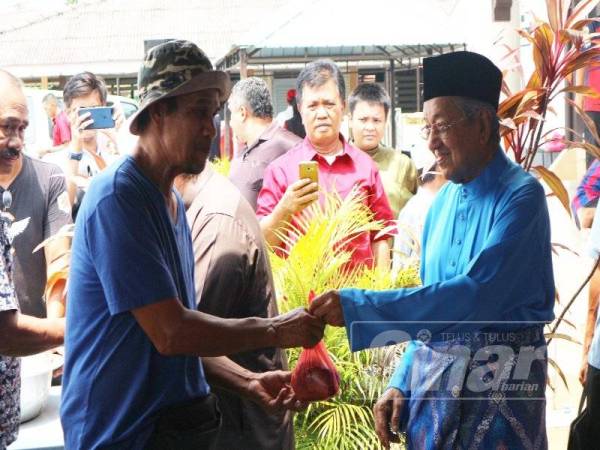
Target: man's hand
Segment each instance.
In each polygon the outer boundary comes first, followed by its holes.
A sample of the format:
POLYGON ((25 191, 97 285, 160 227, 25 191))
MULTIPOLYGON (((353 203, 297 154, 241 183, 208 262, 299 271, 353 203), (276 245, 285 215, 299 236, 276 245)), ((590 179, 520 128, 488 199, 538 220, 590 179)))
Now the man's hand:
POLYGON ((108 129, 103 129, 97 130, 106 136, 109 140, 106 150, 110 153, 115 154, 119 153, 118 137, 118 133, 122 126, 125 122, 125 117, 122 108, 119 103, 112 106, 113 110, 113 115, 112 117, 115 123, 115 127, 108 129))
POLYGON ((583 387, 585 385, 587 377, 588 361, 587 354, 585 351, 583 357, 581 367, 579 373, 579 380, 583 387))
POLYGON ((248 383, 248 391, 252 399, 270 413, 286 410, 299 411, 305 409, 308 404, 299 400, 296 398, 290 385, 291 379, 291 372, 287 371, 275 370, 258 374, 248 383))
POLYGON ((82 151, 82 140, 95 132, 92 130, 85 130, 85 128, 93 123, 90 111, 81 115, 78 114, 79 108, 69 111, 69 119, 71 126, 71 151, 82 151))
POLYGON ((309 312, 325 321, 325 323, 334 326, 344 326, 345 323, 342 310, 340 297, 338 292, 334 290, 325 293, 315 298, 311 303, 309 308, 309 312))
POLYGON ((301 211, 318 199, 318 184, 309 179, 301 179, 288 186, 284 194, 279 203, 279 207, 283 210, 286 216, 290 216, 301 211))
POLYGON ((275 332, 275 345, 282 348, 301 347, 309 348, 314 346, 322 339, 324 331, 325 323, 319 318, 311 314, 304 308, 297 308, 287 313, 275 317, 271 319, 271 325, 275 332))
POLYGON ((113 106, 113 115, 112 117, 115 122, 115 131, 119 131, 121 127, 124 123, 125 122, 125 118, 124 113, 122 107, 119 103, 115 103, 113 106))
POLYGON ((309 179, 301 179, 288 186, 284 194, 270 214, 262 218, 260 222, 261 229, 267 243, 273 247, 281 245, 281 239, 278 234, 294 214, 301 211, 318 199, 318 184, 309 179))
POLYGON ((398 389, 394 388, 390 388, 383 393, 374 406, 373 410, 375 425, 375 431, 382 445, 386 449, 390 449, 390 442, 399 442, 399 423, 405 401, 404 397, 398 389))

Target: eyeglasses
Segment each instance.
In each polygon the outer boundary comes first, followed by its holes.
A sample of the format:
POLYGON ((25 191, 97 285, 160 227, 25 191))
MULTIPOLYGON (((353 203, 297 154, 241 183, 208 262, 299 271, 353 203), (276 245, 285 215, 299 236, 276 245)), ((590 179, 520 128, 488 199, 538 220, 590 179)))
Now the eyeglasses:
POLYGON ((462 117, 462 118, 452 122, 444 123, 435 123, 431 125, 432 126, 427 125, 421 128, 420 135, 424 140, 428 140, 432 132, 437 134, 441 136, 445 135, 450 129, 459 123, 467 119, 467 117, 462 117))

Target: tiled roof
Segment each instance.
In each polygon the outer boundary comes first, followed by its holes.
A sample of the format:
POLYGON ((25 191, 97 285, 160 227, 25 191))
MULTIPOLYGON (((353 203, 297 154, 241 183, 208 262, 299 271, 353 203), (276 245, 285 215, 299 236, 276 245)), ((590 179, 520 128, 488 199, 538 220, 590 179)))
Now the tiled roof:
MULTIPOLYGON (((46 0, 42 3, 38 0, 2 0, 2 12, 0 15, 0 33, 21 28, 42 21, 60 14, 70 8, 65 0, 46 0)), ((84 2, 90 0, 80 0, 84 2)))
POLYGON ((144 54, 144 39, 181 38, 191 40, 198 44, 213 61, 224 55, 240 38, 252 29, 262 26, 261 19, 264 15, 286 4, 288 0, 205 0, 198 1, 180 0, 80 0, 78 5, 64 10, 49 17, 39 17, 30 24, 7 31, 0 21, 0 67, 6 68, 21 77, 48 75, 68 75, 88 67, 99 73, 135 73, 144 54), (107 71, 96 68, 105 66, 107 71))

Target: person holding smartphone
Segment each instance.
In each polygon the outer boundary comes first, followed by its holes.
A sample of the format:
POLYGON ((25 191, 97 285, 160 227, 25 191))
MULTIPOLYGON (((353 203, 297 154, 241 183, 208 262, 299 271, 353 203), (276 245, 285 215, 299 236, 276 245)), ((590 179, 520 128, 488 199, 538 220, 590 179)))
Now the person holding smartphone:
POLYGON ((116 132, 124 122, 124 117, 119 107, 113 107, 112 119, 111 128, 100 128, 94 124, 94 120, 92 116, 94 110, 87 110, 89 108, 107 106, 107 90, 104 82, 101 78, 90 72, 82 72, 71 77, 67 82, 63 91, 63 98, 71 126, 71 140, 68 150, 68 162, 66 166, 66 170, 68 177, 68 187, 69 197, 73 205, 78 205, 85 190, 91 178, 115 160, 118 153, 116 132), (80 114, 82 108, 88 111, 80 114))
MULTIPOLYGON (((307 65, 298 76, 296 83, 297 101, 306 131, 305 139, 269 165, 265 172, 263 186, 257 201, 257 212, 265 238, 274 248, 281 243, 276 231, 309 205, 329 192, 336 192, 344 199, 357 184, 366 195, 365 201, 374 214, 375 219, 387 223, 394 219, 378 170, 370 156, 349 144, 340 133, 345 104, 345 83, 340 70, 332 60, 317 60, 307 65), (308 178, 300 178, 300 165, 308 161, 316 162, 319 184, 308 178)), ((348 268, 360 265, 384 267, 390 267, 390 234, 363 233, 348 245, 353 254, 348 268)))

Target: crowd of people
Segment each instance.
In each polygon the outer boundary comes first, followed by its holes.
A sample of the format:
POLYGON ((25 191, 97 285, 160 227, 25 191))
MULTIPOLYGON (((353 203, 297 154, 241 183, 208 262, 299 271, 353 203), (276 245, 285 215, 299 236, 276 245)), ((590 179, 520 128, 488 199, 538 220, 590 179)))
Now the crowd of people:
POLYGON ((0 269, 0 449, 14 441, 18 432, 19 357, 64 345, 65 363, 62 381, 61 420, 67 449, 176 449, 219 448, 294 449, 293 416, 308 405, 294 396, 284 348, 314 346, 323 336, 325 326, 345 326, 352 351, 411 341, 374 410, 376 433, 386 449, 405 431, 409 448, 546 448, 545 395, 547 365, 543 325, 552 321, 555 298, 547 205, 541 184, 508 159, 501 147, 497 111, 502 81, 501 71, 483 55, 462 51, 423 59, 425 142, 433 157, 419 171, 409 156, 382 144, 392 105, 387 91, 376 83, 359 84, 347 97, 343 74, 332 60, 316 60, 304 66, 288 96, 290 114, 275 119, 271 94, 264 80, 250 76, 232 86, 227 74, 214 69, 203 51, 189 41, 173 40, 150 49, 141 64, 138 80, 140 108, 126 123, 120 111, 114 110, 115 128, 127 127, 136 140, 132 148, 120 149, 114 130, 88 130, 94 120, 79 108, 107 105, 107 91, 102 79, 88 71, 74 76, 64 86, 62 112, 54 95, 45 96, 44 105, 53 125, 53 151, 64 152, 64 169, 23 154, 28 113, 21 81, 0 70, 0 193, 11 192, 12 204, 3 206, 0 269), (422 287, 380 291, 348 288, 319 294, 310 306, 279 315, 267 247, 282 246, 282 233, 308 206, 335 191, 343 198, 358 188, 374 218, 389 226, 397 221, 396 232, 364 233, 350 240, 351 267, 401 268, 407 257, 420 259, 422 287), (216 131, 214 118, 225 103, 241 150, 232 161, 229 179, 215 172, 207 162, 216 131), (51 265, 70 256, 69 282, 44 292, 51 265), (75 220, 74 240, 58 239, 36 254, 32 248, 75 220), (316 163, 318 180, 300 177, 299 165, 308 161, 316 163), (340 134, 346 109, 351 138, 340 134), (506 389, 519 382, 532 389, 506 389), (22 233, 16 237, 13 228, 21 222, 22 233))

